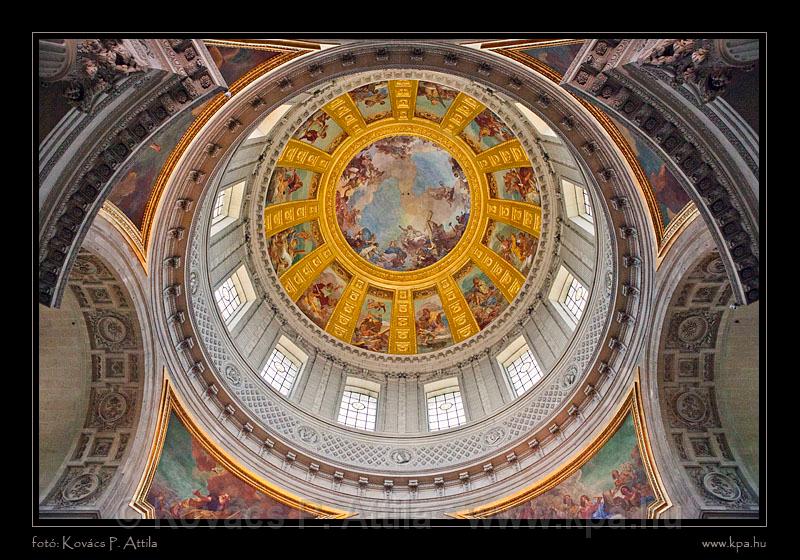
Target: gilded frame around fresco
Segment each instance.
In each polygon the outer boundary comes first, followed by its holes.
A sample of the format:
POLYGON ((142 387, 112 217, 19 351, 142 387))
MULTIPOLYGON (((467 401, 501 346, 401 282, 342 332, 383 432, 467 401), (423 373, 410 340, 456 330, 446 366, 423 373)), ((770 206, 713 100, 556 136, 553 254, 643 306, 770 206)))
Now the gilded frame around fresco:
POLYGON ((239 465, 208 436, 197 425, 173 389, 166 369, 163 378, 156 430, 148 455, 146 467, 133 498, 129 505, 145 519, 155 519, 155 511, 152 505, 146 500, 160 460, 171 415, 174 412, 192 436, 197 439, 212 457, 243 482, 282 504, 315 515, 317 519, 346 519, 356 514, 311 503, 289 493, 252 473, 239 465))
POLYGON ((558 486, 585 465, 611 438, 615 434, 628 415, 632 413, 637 441, 646 475, 655 495, 655 500, 648 506, 647 519, 657 519, 672 506, 658 471, 649 439, 643 405, 639 371, 636 376, 627 397, 620 406, 609 423, 592 442, 568 460, 552 473, 529 487, 499 500, 468 510, 447 514, 455 519, 472 519, 489 518, 496 514, 507 510, 533 499, 558 486))

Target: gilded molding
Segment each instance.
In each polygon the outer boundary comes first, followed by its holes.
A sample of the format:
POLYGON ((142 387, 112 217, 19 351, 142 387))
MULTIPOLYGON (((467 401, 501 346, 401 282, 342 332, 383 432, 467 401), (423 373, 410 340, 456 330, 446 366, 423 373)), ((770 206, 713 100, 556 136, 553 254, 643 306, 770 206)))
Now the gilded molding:
POLYGON ((570 477, 591 459, 611 438, 617 431, 629 413, 632 414, 643 465, 656 499, 648 505, 648 519, 657 519, 673 505, 667 495, 652 452, 644 411, 638 370, 633 384, 627 396, 614 415, 612 419, 586 447, 578 452, 547 476, 530 487, 496 501, 472 509, 446 514, 453 518, 466 519, 487 518, 531 500, 556 487, 570 477))
POLYGON ((414 117, 418 85, 418 80, 389 80, 388 86, 393 115, 396 120, 410 120, 414 117))
POLYGON ((140 263, 145 273, 148 274, 148 265, 144 246, 142 242, 141 232, 119 208, 110 201, 106 200, 98 213, 113 225, 123 236, 133 251, 140 263))
POLYGON ((527 156, 518 139, 512 139, 497 145, 479 154, 476 160, 476 164, 481 171, 487 173, 517 167, 530 167, 531 164, 527 156))
POLYGON ((455 136, 460 132, 480 113, 485 109, 485 106, 473 98, 460 91, 442 119, 441 125, 442 129, 455 136))
POLYGON ((355 514, 311 503, 274 485, 239 465, 236 460, 220 447, 201 429, 188 412, 172 386, 169 373, 165 367, 163 378, 155 436, 149 451, 145 469, 143 473, 134 496, 129 505, 145 519, 154 519, 154 507, 147 502, 147 495, 156 472, 163 448, 170 417, 173 412, 189 432, 213 458, 240 480, 273 499, 286 506, 314 514, 319 519, 345 519, 355 514))

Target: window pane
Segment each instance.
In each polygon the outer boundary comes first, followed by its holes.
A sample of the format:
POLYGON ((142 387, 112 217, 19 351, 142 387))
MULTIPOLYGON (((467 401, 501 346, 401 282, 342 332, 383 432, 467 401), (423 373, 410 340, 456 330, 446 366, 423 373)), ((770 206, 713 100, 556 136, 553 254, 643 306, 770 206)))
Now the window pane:
POLYGON ((263 379, 284 396, 288 396, 297 378, 299 371, 299 367, 294 361, 290 359, 277 347, 273 352, 260 374, 263 379))
POLYGON ((337 421, 345 425, 356 428, 365 430, 374 431, 376 423, 377 397, 357 391, 351 388, 346 388, 343 394, 337 421))
POLYGON ((226 325, 230 319, 242 305, 239 292, 232 280, 232 278, 228 278, 215 292, 215 298, 226 325))
POLYGON ((514 360, 506 364, 505 368, 513 388, 517 396, 520 396, 541 380, 543 376, 540 367, 531 353, 530 349, 526 349, 524 353, 514 360))
POLYGON ((572 319, 576 322, 579 320, 585 308, 588 294, 587 290, 574 278, 572 278, 565 300, 563 302, 563 306, 572 319))
POLYGON ((459 390, 428 397, 427 401, 428 409, 428 422, 430 431, 435 431, 458 426, 466 422, 461 395, 459 390))
POLYGON ((225 190, 219 192, 215 200, 214 205, 212 212, 212 223, 216 222, 223 217, 224 208, 225 202, 225 190))
POLYGON ((589 220, 589 221, 593 221, 593 216, 591 202, 590 198, 586 189, 582 189, 583 194, 585 218, 589 220))

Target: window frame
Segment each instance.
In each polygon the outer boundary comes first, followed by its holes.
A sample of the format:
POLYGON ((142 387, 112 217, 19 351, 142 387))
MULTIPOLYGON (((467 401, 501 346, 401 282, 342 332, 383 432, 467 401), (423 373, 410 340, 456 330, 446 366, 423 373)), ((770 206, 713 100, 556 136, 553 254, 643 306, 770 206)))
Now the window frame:
POLYGON ((274 390, 288 399, 292 395, 299 379, 300 379, 308 360, 308 356, 286 337, 282 335, 274 346, 267 359, 259 371, 259 377, 274 390), (276 379, 281 372, 276 369, 276 374, 270 379, 267 374, 270 367, 274 362, 277 353, 283 356, 281 362, 285 361, 289 361, 294 367, 295 372, 293 378, 285 391, 283 390, 286 381, 289 376, 285 373, 280 383, 276 383, 276 379))
POLYGON ((540 383, 544 377, 541 367, 530 349, 527 345, 512 358, 507 360, 502 366, 505 371, 514 393, 518 397, 522 396, 540 383), (522 369, 527 363, 531 364, 528 368, 522 369), (530 361, 524 362, 526 355, 530 361))
POLYGON ((568 269, 562 264, 557 274, 550 293, 549 298, 561 316, 570 327, 576 328, 586 311, 590 297, 590 291, 577 276, 568 269), (580 309, 580 314, 576 316, 574 312, 566 302, 571 296, 571 290, 575 284, 584 292, 583 305, 580 309))
POLYGON ((215 198, 212 208, 212 214, 210 232, 210 237, 214 237, 234 223, 238 222, 240 218, 246 181, 247 180, 243 179, 225 187, 219 190, 215 198), (222 209, 219 215, 215 216, 214 215, 220 197, 222 197, 222 209))
MULTIPOLYGON (((347 376, 339 398, 339 407, 336 416, 336 422, 349 428, 373 432, 378 430, 380 420, 379 416, 381 402, 380 398, 381 388, 380 384, 363 378, 347 376), (348 406, 353 403, 352 395, 357 395, 366 399, 367 405, 365 414, 366 418, 363 426, 359 425, 359 419, 360 411, 355 412, 355 423, 348 422, 352 409, 348 406), (345 402, 346 397, 350 399, 346 407, 345 402), (346 417, 342 418, 343 411, 346 417), (370 427, 370 415, 372 421, 370 427)), ((357 401, 364 402, 360 397, 357 401)))
POLYGON ((217 284, 213 291, 214 299, 224 325, 231 332, 244 316, 256 300, 256 293, 244 263, 232 273, 217 284), (229 280, 235 289, 241 304, 226 318, 218 296, 218 292, 229 280))
POLYGON ((566 215, 572 222, 591 235, 595 235, 594 214, 591 195, 588 189, 585 185, 578 184, 562 176, 558 178, 561 188, 563 201, 566 215))
POLYGON ((428 384, 424 386, 426 409, 426 423, 429 432, 437 432, 464 426, 468 421, 466 411, 466 407, 460 385, 457 378, 451 378, 428 384), (444 416, 442 419, 442 413, 436 411, 436 418, 432 419, 431 414, 432 408, 440 410, 441 403, 437 407, 437 400, 442 400, 447 401, 448 395, 453 395, 452 400, 455 407, 455 424, 451 423, 451 416, 448 411, 444 411, 444 416), (446 425, 442 426, 444 420, 446 421, 446 425), (433 400, 433 408, 431 405, 433 400))

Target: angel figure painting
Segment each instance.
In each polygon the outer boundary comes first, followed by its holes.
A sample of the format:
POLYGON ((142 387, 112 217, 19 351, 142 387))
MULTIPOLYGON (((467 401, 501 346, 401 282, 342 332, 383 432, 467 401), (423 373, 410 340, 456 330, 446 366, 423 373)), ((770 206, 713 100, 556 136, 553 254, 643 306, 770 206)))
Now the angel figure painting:
POLYGON ((485 328, 492 321, 507 307, 508 303, 503 295, 485 274, 476 265, 471 265, 459 283, 467 303, 481 329, 485 328))
POLYGON ((475 117, 465 128, 460 135, 477 153, 514 138, 514 134, 510 131, 497 115, 487 108, 475 117))
POLYGON ((329 114, 322 110, 318 110, 302 124, 294 136, 295 139, 306 142, 321 150, 331 153, 347 136, 344 131, 329 114))
POLYGON ((497 187, 497 194, 498 198, 503 198, 522 202, 526 202, 540 206, 541 201, 538 187, 535 180, 533 168, 529 167, 524 167, 493 172, 492 177, 497 187))
POLYGON ((509 519, 583 519, 590 520, 613 519, 646 519, 648 505, 656 499, 640 454, 633 418, 630 413, 616 432, 594 456, 563 482, 554 488, 511 509, 498 513, 495 517, 509 519))
POLYGON ((297 302, 298 307, 316 324, 321 328, 325 328, 343 292, 347 282, 328 267, 314 280, 306 291, 302 294, 297 302))
POLYGON ((453 102, 458 93, 457 91, 432 82, 423 81, 419 81, 418 85, 415 109, 415 116, 436 122, 440 122, 453 102))
POLYGON ((160 459, 146 498, 148 503, 152 505, 156 519, 290 519, 313 518, 314 515, 281 503, 240 479, 219 463, 189 432, 176 415, 171 414, 160 459))
POLYGON ((392 314, 392 299, 388 297, 382 297, 369 293, 363 303, 360 315, 357 320, 355 329, 351 343, 364 349, 376 352, 388 352, 391 312, 392 314))
POLYGON ((462 167, 448 152, 431 141, 416 136, 395 136, 376 141, 365 148, 350 161, 339 180, 335 195, 335 209, 339 226, 347 242, 353 250, 370 263, 387 270, 405 271, 416 270, 432 265, 446 255, 457 244, 466 228, 469 219, 470 193, 462 167))
POLYGON ((392 110, 388 87, 388 82, 384 81, 365 85, 348 92, 355 103, 362 115, 366 123, 371 123, 391 115, 392 110))
POLYGON ((308 170, 297 168, 291 168, 279 167, 274 170, 271 178, 268 191, 267 204, 274 204, 305 199, 312 198, 316 191, 317 184, 320 175, 308 170))
POLYGON ((438 294, 434 293, 414 300, 417 351, 423 353, 438 350, 453 343, 448 321, 440 301, 438 294))
POLYGON ((509 225, 499 222, 495 222, 492 232, 487 245, 509 263, 526 276, 532 267, 538 244, 538 239, 529 233, 523 232, 509 225))
POLYGON ((276 272, 280 276, 320 244, 320 238, 316 226, 316 222, 306 222, 281 231, 269 239, 269 246, 268 250, 270 259, 276 272))

